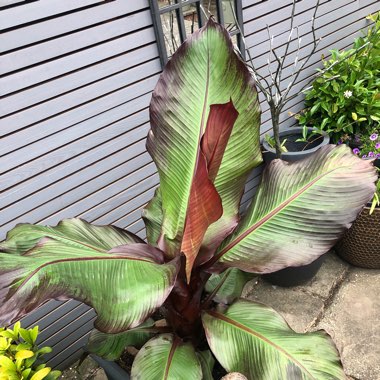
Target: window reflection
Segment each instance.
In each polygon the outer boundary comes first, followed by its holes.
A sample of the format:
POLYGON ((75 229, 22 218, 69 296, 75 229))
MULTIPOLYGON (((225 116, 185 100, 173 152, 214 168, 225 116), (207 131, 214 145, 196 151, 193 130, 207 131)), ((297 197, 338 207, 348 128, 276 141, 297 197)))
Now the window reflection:
POLYGON ((238 29, 235 21, 237 17, 236 12, 235 0, 182 0, 157 0, 160 19, 167 58, 169 58, 181 44, 186 37, 191 34, 205 24, 208 18, 212 15, 218 23, 223 22, 225 27, 232 35, 235 44, 237 40, 238 29))

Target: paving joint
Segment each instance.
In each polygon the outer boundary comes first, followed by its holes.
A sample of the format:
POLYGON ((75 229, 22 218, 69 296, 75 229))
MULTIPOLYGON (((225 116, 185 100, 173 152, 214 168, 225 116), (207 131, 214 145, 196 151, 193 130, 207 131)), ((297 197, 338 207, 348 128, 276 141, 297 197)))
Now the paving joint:
POLYGON ((315 328, 321 321, 323 318, 327 310, 331 305, 333 302, 336 295, 339 291, 344 282, 347 278, 350 272, 351 268, 347 266, 337 279, 331 287, 329 292, 326 298, 320 296, 316 294, 313 294, 313 296, 318 297, 323 301, 323 306, 321 310, 317 316, 311 323, 308 327, 308 331, 315 328))

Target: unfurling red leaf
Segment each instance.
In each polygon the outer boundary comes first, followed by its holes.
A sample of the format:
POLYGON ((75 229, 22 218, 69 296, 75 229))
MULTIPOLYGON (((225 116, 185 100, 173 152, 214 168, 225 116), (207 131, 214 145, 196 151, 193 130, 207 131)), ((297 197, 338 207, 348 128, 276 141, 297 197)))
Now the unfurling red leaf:
POLYGON ((205 132, 202 137, 200 145, 200 149, 190 193, 190 195, 181 250, 186 255, 186 273, 188 281, 190 281, 191 271, 200 248, 206 231, 210 225, 218 220, 223 215, 223 209, 220 197, 213 183, 217 175, 223 156, 225 149, 238 114, 231 101, 229 103, 223 104, 211 105, 205 132))
MULTIPOLYGON (((227 32, 221 26, 210 20, 205 27, 193 34, 177 51, 167 65, 154 91, 150 108, 151 124, 152 128, 148 135, 147 147, 157 166, 160 177, 160 186, 162 222, 156 223, 160 218, 155 219, 154 231, 158 230, 157 225, 161 225, 158 245, 168 257, 173 257, 181 252, 185 253, 187 260, 187 274, 188 280, 201 243, 210 250, 215 249, 222 239, 233 229, 237 222, 239 203, 246 179, 251 169, 261 163, 261 154, 258 142, 260 116, 257 95, 253 79, 245 65, 235 53, 227 32)), ((156 200, 148 206, 148 214, 160 204, 158 195, 156 200)), ((148 225, 154 218, 146 218, 148 225)))

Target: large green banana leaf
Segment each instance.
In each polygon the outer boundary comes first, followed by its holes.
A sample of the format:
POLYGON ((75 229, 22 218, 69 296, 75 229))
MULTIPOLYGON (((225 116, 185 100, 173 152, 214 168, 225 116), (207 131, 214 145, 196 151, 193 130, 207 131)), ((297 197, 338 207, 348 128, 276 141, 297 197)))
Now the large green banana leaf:
POLYGON ((177 380, 181 379, 192 380, 202 380, 202 371, 201 366, 194 349, 191 343, 184 343, 181 339, 170 334, 162 334, 148 341, 139 352, 134 360, 131 372, 131 380, 143 379, 146 380, 177 380))
POLYGON ((236 268, 229 268, 221 274, 214 274, 210 277, 205 286, 206 292, 211 293, 215 291, 216 287, 219 287, 214 295, 213 300, 218 303, 230 304, 237 298, 241 296, 243 289, 247 282, 253 279, 255 275, 250 273, 244 272, 236 268))
MULTIPOLYGON (((77 299, 93 307, 97 313, 96 328, 103 332, 116 333, 138 326, 165 301, 174 284, 178 270, 178 258, 164 265, 162 251, 142 243, 118 245, 123 241, 123 235, 116 232, 114 248, 105 252, 105 248, 111 245, 113 229, 92 226, 82 221, 70 220, 65 223, 67 237, 63 238, 52 228, 48 235, 55 237, 44 237, 34 247, 22 254, 0 253, 0 325, 7 323, 29 312, 47 299, 68 297, 77 299), (96 237, 92 235, 95 227, 96 237)), ((29 226, 33 241, 36 231, 35 226, 22 225, 22 233, 18 230, 9 234, 11 240, 3 244, 4 247, 14 247, 15 238, 21 234, 26 237, 29 226)), ((131 241, 133 235, 128 235, 124 241, 131 241)))
POLYGON ((151 338, 154 324, 154 320, 150 318, 138 327, 121 333, 113 334, 109 334, 101 332, 95 329, 92 330, 86 347, 86 351, 97 355, 107 360, 113 361, 119 359, 127 346, 133 346, 139 348, 151 338))
POLYGON ((0 251, 21 254, 35 246, 42 237, 50 237, 64 242, 70 244, 88 247, 100 252, 106 252, 116 246, 135 243, 145 243, 140 238, 133 234, 114 226, 100 226, 92 225, 84 220, 72 218, 61 221, 58 225, 53 227, 40 225, 22 224, 18 225, 7 233, 7 239, 0 243, 0 251))
POLYGON ((350 148, 345 145, 337 146, 329 145, 320 149, 313 155, 303 160, 291 163, 275 159, 264 172, 258 192, 246 215, 232 235, 224 241, 213 261, 224 266, 236 267, 248 272, 263 273, 272 272, 286 267, 308 264, 330 249, 345 230, 349 227, 363 207, 372 197, 375 189, 374 182, 377 178, 376 172, 372 164, 353 155, 350 148))
POLYGON ((202 380, 214 380, 212 373, 215 364, 215 360, 210 350, 204 350, 206 351, 197 352, 197 356, 202 368, 202 380))
POLYGON ((170 258, 183 251, 187 258, 187 273, 188 277, 203 239, 208 247, 219 243, 237 223, 238 207, 246 178, 250 171, 261 162, 261 156, 258 137, 260 114, 254 82, 245 65, 234 52, 232 44, 227 32, 219 25, 210 20, 205 27, 194 33, 176 52, 165 68, 154 91, 150 107, 151 122, 152 128, 148 137, 147 147, 159 170, 163 217, 159 245, 170 258), (205 237, 206 230, 211 225, 209 229, 205 237))
POLYGON ((248 379, 263 380, 285 379, 290 380, 344 380, 345 376, 340 363, 338 353, 330 337, 323 331, 303 334, 299 334, 291 330, 283 318, 272 309, 264 305, 246 300, 238 300, 225 311, 205 311, 202 317, 203 323, 210 348, 218 360, 228 372, 239 372, 245 375, 248 379))

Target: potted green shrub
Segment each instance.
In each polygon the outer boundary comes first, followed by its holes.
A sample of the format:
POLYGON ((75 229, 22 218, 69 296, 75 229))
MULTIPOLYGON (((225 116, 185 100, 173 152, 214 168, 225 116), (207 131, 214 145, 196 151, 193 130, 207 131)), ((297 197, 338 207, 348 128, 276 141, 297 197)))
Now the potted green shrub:
POLYGON ((235 53, 228 32, 220 25, 210 20, 205 27, 196 32, 179 48, 165 68, 154 91, 150 106, 151 128, 146 145, 157 166, 160 177, 160 187, 144 211, 148 244, 127 231, 111 226, 94 226, 80 219, 68 219, 53 227, 27 224, 18 225, 8 233, 6 242, 0 243, 0 323, 9 323, 35 308, 47 299, 71 297, 91 305, 96 310, 95 331, 90 339, 91 352, 116 357, 136 338, 142 346, 132 364, 131 379, 212 379, 212 369, 215 357, 227 372, 238 372, 250 379, 265 380, 293 378, 345 379, 336 347, 325 332, 296 334, 273 309, 261 304, 239 298, 241 287, 227 286, 230 281, 236 283, 237 270, 250 273, 267 273, 287 267, 307 264, 329 250, 373 194, 376 174, 371 163, 356 157, 348 147, 328 145, 304 160, 292 163, 276 159, 265 169, 260 187, 254 201, 242 219, 239 214, 239 205, 247 176, 262 160, 259 139, 260 110, 254 81, 246 66, 235 53), (164 321, 148 320, 159 309, 164 321))
POLYGON ((313 82, 312 87, 306 94, 305 103, 305 110, 296 116, 300 125, 313 125, 327 132, 334 143, 346 143, 355 148, 361 144, 361 135, 367 136, 370 131, 379 128, 380 116, 380 13, 366 17, 373 24, 362 37, 356 39, 351 49, 341 51, 337 50, 331 50, 331 58, 323 61, 325 72, 313 82))
MULTIPOLYGON (((315 125, 329 134, 333 142, 340 144, 347 144, 352 148, 354 153, 363 159, 374 160, 375 165, 380 166, 380 32, 380 13, 366 17, 372 24, 363 35, 355 40, 352 48, 344 51, 332 50, 330 59, 322 61, 326 72, 312 83, 312 88, 306 93, 305 110, 296 116, 300 124, 305 126, 311 124, 315 125)), ((343 238, 336 246, 337 253, 352 264, 368 268, 380 268, 380 261, 377 245, 380 238, 380 226, 376 204, 377 195, 375 194, 374 202, 365 208, 349 231, 347 231, 343 238)))

